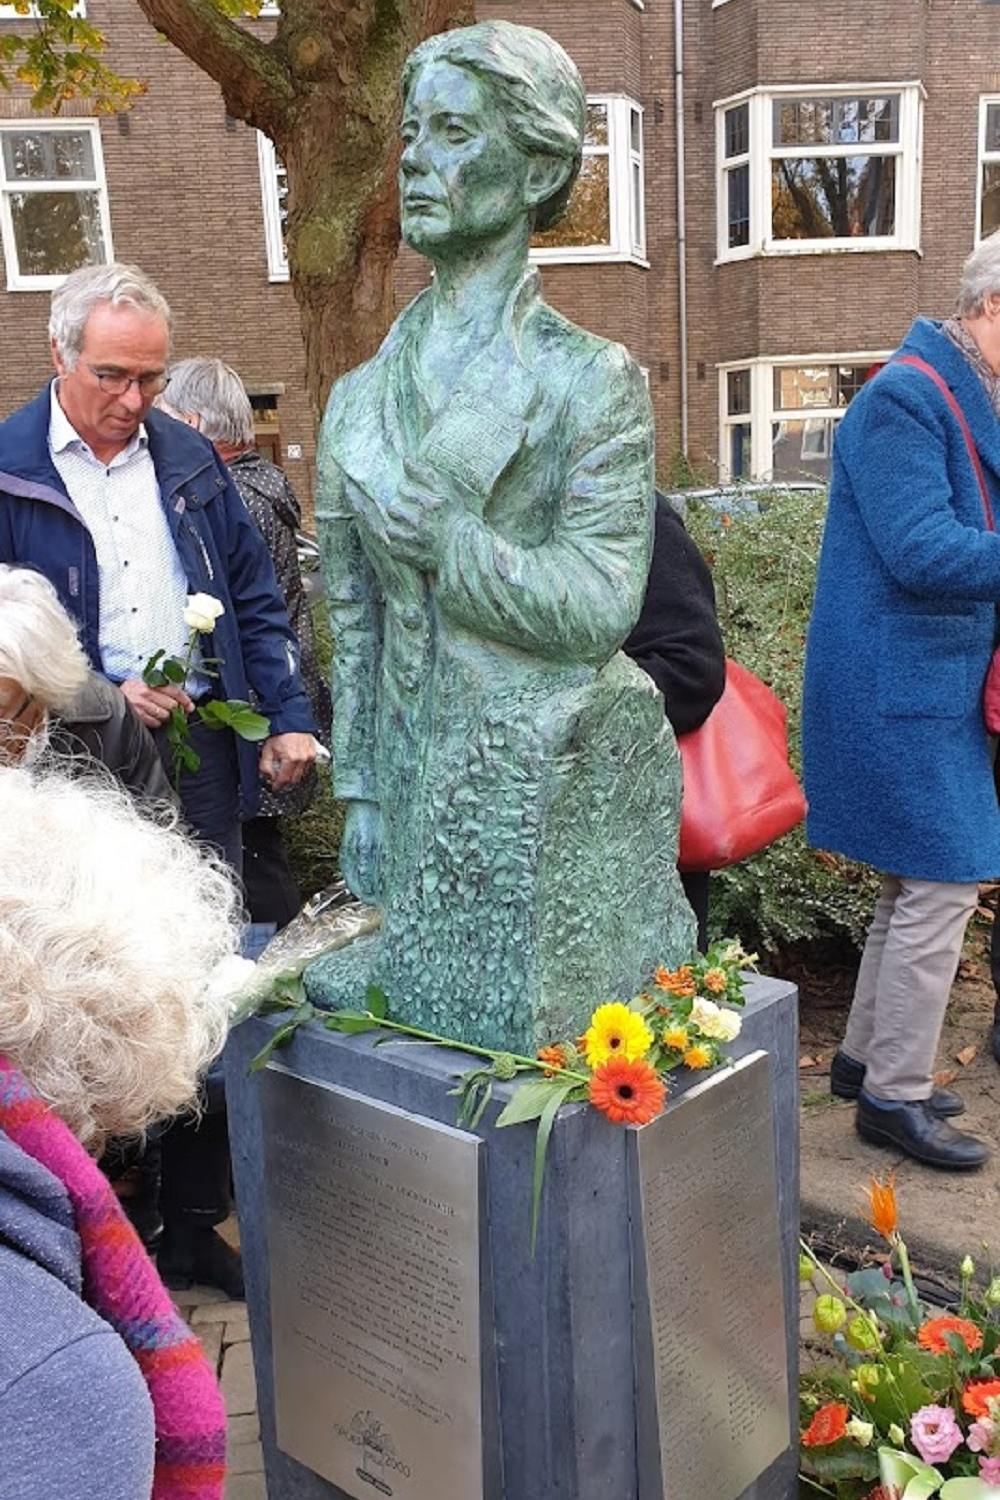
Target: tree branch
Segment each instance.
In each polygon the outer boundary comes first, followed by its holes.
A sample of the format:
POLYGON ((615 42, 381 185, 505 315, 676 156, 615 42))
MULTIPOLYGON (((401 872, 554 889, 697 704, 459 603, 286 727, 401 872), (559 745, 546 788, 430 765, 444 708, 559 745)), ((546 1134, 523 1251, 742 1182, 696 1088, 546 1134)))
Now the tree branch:
POLYGON ((296 97, 291 72, 271 47, 221 11, 215 0, 136 0, 153 26, 220 86, 228 113, 276 138, 286 130, 296 97))

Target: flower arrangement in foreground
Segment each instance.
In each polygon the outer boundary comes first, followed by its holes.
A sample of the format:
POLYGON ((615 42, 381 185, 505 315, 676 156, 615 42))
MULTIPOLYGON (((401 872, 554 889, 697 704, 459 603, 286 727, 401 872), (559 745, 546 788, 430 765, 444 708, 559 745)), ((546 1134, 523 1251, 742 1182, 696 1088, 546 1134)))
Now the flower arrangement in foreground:
POLYGON ((701 1072, 724 1061, 724 1045, 737 1037, 743 1022, 731 1007, 744 1005, 744 971, 756 961, 737 941, 721 942, 673 971, 661 966, 655 970, 649 988, 625 1003, 617 1001, 598 1006, 585 1033, 576 1040, 555 1040, 530 1057, 464 1043, 390 1019, 385 993, 374 987, 368 989, 366 1010, 319 1011, 306 1000, 300 978, 280 981, 258 1011, 286 1010, 290 1012, 252 1063, 253 1070, 263 1067, 276 1048, 286 1044, 299 1026, 318 1019, 329 1029, 349 1033, 380 1029, 471 1054, 487 1061, 457 1078, 458 1124, 473 1129, 480 1123, 498 1082, 517 1084, 495 1122, 497 1129, 537 1120, 532 1220, 532 1247, 535 1242, 547 1144, 558 1110, 565 1103, 588 1102, 616 1124, 646 1125, 662 1111, 667 1095, 667 1077, 680 1068, 701 1072))
POLYGON ((982 1294, 973 1294, 974 1263, 967 1255, 960 1266, 960 1292, 956 1312, 946 1314, 921 1302, 913 1281, 906 1245, 900 1233, 893 1177, 883 1183, 873 1178, 869 1192, 869 1219, 889 1247, 882 1267, 859 1270, 840 1285, 803 1242, 799 1265, 802 1280, 825 1284, 812 1309, 815 1328, 830 1340, 835 1363, 807 1371, 802 1382, 801 1479, 811 1492, 847 1500, 1000 1500, 1000 1277, 994 1276, 982 1294))

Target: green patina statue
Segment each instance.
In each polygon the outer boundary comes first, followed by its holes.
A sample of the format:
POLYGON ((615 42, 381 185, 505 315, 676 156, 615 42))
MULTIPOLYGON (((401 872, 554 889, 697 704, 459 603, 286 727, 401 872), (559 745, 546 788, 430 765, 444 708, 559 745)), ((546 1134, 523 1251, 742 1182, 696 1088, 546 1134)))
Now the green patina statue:
POLYGON ((306 976, 311 999, 323 1005, 358 1004, 368 982, 381 984, 397 1017, 467 1041, 524 1051, 583 1028, 595 1004, 636 994, 659 962, 676 963, 693 945, 693 922, 675 872, 681 777, 676 749, 655 687, 618 649, 639 615, 650 560, 653 518, 653 432, 649 400, 640 372, 624 350, 575 327, 544 304, 528 256, 531 233, 560 219, 581 163, 586 98, 576 66, 550 37, 528 27, 493 21, 434 37, 413 51, 403 72, 402 235, 434 263, 434 283, 402 312, 375 358, 336 383, 321 432, 317 517, 335 641, 334 786, 348 807, 340 863, 352 891, 382 908, 382 931, 313 964, 306 976))

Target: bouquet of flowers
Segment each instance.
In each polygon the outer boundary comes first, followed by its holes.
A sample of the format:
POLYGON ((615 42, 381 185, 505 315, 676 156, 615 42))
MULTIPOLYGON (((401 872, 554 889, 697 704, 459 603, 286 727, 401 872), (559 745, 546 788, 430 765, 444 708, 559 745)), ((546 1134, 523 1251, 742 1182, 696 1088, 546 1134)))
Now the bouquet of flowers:
POLYGON ((953 1315, 923 1304, 915 1288, 906 1247, 900 1231, 892 1176, 884 1183, 873 1179, 869 1191, 870 1221, 889 1247, 881 1267, 859 1270, 839 1284, 803 1242, 800 1263, 801 1278, 821 1288, 813 1306, 813 1325, 830 1343, 834 1363, 807 1370, 801 1383, 801 1479, 810 1492, 851 1500, 1000 1500, 1000 1277, 993 1276, 982 1293, 973 1292, 974 1263, 967 1255, 961 1264, 959 1300, 953 1315))

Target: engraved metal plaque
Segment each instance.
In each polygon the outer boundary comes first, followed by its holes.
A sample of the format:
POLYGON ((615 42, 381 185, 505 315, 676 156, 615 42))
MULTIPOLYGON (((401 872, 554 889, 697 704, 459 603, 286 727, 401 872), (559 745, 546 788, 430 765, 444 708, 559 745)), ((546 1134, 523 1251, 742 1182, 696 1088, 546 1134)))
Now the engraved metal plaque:
POLYGON ((789 1397, 769 1057, 759 1051, 691 1089, 648 1126, 630 1134, 637 1328, 640 1500, 736 1500, 789 1445, 789 1397))
POLYGON ((281 1449, 359 1500, 484 1500, 480 1331, 480 1269, 479 1138, 330 1085, 301 1079, 271 1065, 262 1076, 277 1442, 281 1449))

